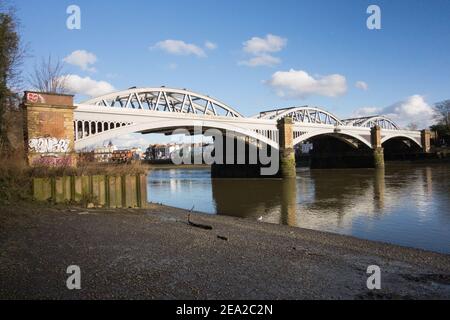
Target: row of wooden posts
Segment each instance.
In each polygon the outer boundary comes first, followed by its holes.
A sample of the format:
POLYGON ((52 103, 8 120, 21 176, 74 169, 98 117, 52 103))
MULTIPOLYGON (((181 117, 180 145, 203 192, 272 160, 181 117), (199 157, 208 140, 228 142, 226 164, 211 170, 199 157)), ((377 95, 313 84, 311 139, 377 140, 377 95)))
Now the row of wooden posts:
POLYGON ((143 174, 137 174, 133 175, 112 176, 104 175, 78 176, 48 177, 50 178, 33 178, 33 195, 35 200, 40 201, 50 201, 56 203, 82 203, 96 207, 119 208, 142 208, 146 207, 147 201, 147 175, 143 174))

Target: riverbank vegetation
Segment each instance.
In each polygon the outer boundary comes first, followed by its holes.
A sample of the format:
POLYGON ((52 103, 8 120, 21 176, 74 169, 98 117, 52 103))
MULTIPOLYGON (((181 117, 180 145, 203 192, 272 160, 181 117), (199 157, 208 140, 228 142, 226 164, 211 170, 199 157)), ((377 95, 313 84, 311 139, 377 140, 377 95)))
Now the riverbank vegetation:
POLYGON ((13 202, 28 201, 32 201, 31 191, 32 179, 38 177, 82 176, 85 175, 97 175, 118 176, 134 174, 144 174, 148 171, 148 167, 139 163, 124 164, 116 165, 109 164, 105 165, 96 163, 87 163, 83 162, 79 163, 77 167, 32 167, 28 166, 23 153, 17 155, 13 155, 4 153, 0 153, 0 205, 7 205, 13 202))
POLYGON ((31 178, 27 172, 28 170, 24 160, 20 159, 20 158, 8 156, 3 153, 0 156, 0 205, 7 205, 14 202, 31 200, 31 178))
POLYGON ((21 71, 22 62, 25 55, 25 51, 21 43, 18 28, 18 21, 14 9, 7 7, 2 3, 0 3, 0 152, 5 153, 12 153, 15 146, 14 141, 11 141, 11 134, 15 127, 20 126, 20 122, 15 124, 20 99, 19 94, 22 82, 21 71))
POLYGON ((24 175, 25 165, 24 161, 20 161, 23 157, 23 138, 21 118, 18 106, 19 102, 18 88, 20 88, 20 68, 24 55, 24 51, 21 46, 20 37, 18 30, 18 22, 13 9, 8 7, 2 2, 0 5, 0 203, 8 203, 11 199, 19 200, 28 193, 24 192, 28 184, 25 173, 24 175))
POLYGON ((437 133, 438 141, 435 142, 439 146, 443 146, 449 148, 450 146, 450 99, 436 103, 434 107, 435 111, 435 119, 436 123, 429 128, 437 133))

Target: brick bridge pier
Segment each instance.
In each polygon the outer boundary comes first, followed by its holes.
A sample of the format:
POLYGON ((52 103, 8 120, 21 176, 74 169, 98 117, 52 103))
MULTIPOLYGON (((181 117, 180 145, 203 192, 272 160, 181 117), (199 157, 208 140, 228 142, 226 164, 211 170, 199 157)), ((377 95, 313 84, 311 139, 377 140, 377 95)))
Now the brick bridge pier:
POLYGON ((76 155, 74 152, 74 112, 73 95, 50 94, 26 91, 22 105, 24 109, 24 140, 28 164, 31 166, 76 166, 76 155))

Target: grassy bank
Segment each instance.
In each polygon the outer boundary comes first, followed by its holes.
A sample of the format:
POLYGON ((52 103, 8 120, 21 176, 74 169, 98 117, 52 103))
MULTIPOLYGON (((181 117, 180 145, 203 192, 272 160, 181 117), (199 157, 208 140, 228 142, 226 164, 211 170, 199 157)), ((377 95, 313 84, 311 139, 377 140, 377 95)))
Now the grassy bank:
POLYGON ((4 156, 0 156, 0 205, 8 205, 15 202, 22 201, 27 201, 31 200, 31 176, 29 170, 26 165, 25 161, 16 157, 9 157, 2 155, 4 156))
POLYGON ((111 175, 140 174, 145 173, 149 170, 148 166, 138 163, 114 165, 110 164, 86 163, 79 163, 76 168, 68 167, 29 167, 23 157, 19 156, 9 156, 4 154, 0 156, 0 204, 4 205, 24 201, 32 201, 32 179, 36 177, 52 177, 71 176, 94 175, 111 175))

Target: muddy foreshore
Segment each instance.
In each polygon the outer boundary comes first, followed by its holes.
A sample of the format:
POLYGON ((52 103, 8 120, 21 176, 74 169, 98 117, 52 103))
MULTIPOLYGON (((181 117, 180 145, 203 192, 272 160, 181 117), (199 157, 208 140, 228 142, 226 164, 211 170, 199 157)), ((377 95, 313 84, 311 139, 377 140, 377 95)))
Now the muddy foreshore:
POLYGON ((188 211, 153 204, 146 210, 112 210, 38 206, 25 204, 18 206, 0 207, 0 299, 411 299, 450 299, 450 255, 441 254, 327 233, 279 225, 267 224, 237 218, 191 213, 191 221, 197 224, 212 226, 210 230, 188 224, 188 211), (381 269, 381 290, 368 290, 366 286, 367 277, 366 270, 369 265, 378 265, 381 269), (81 268, 81 290, 66 289, 67 268, 71 264, 81 268))

